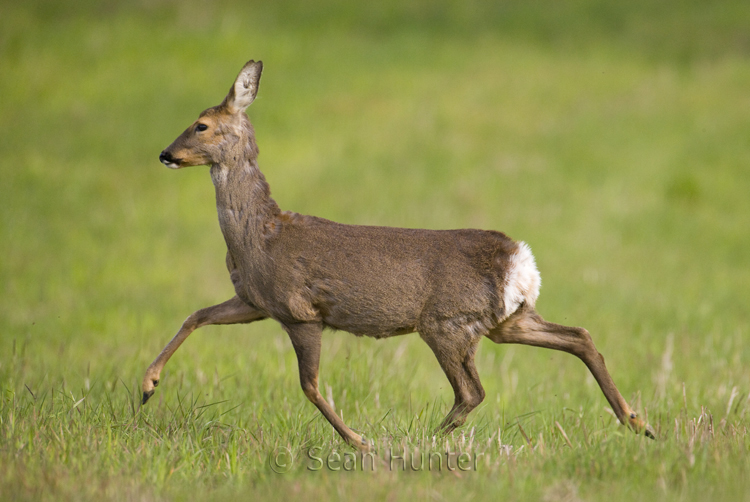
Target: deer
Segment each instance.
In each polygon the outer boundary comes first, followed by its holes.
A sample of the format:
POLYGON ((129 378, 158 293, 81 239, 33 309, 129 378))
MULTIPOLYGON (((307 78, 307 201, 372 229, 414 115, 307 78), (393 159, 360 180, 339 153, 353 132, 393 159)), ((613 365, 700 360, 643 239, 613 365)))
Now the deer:
POLYGON ((579 358, 589 369, 620 423, 655 440, 655 430, 637 415, 618 390, 587 330, 547 322, 534 310, 542 280, 529 245, 493 230, 430 230, 344 224, 280 209, 270 194, 270 187, 258 166, 258 151, 254 129, 245 111, 256 98, 263 66, 262 61, 247 61, 221 104, 207 109, 159 155, 159 161, 171 169, 207 165, 214 185, 219 224, 227 247, 226 264, 235 293, 228 301, 193 312, 148 368, 142 381, 142 406, 152 397, 165 364, 193 331, 207 325, 245 324, 270 318, 278 322, 287 333, 297 357, 300 384, 305 395, 349 445, 368 452, 372 443, 349 428, 319 391, 318 378, 323 331, 327 328, 380 339, 417 332, 435 355, 454 392, 454 403, 436 432, 447 434, 464 424, 468 416, 486 397, 474 361, 479 341, 485 338, 499 344, 521 344, 566 352, 579 358))

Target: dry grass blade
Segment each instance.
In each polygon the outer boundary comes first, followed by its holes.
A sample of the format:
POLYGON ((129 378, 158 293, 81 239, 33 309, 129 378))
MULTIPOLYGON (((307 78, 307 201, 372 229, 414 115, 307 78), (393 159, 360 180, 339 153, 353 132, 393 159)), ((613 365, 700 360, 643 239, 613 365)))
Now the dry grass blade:
POLYGON ((557 421, 555 421, 555 424, 560 433, 567 444, 573 450, 573 446, 561 424, 557 421))
POLYGON ((532 443, 530 439, 523 428, 520 422, 517 422, 517 427, 518 425, 519 430, 526 442, 531 448, 532 444, 532 443))

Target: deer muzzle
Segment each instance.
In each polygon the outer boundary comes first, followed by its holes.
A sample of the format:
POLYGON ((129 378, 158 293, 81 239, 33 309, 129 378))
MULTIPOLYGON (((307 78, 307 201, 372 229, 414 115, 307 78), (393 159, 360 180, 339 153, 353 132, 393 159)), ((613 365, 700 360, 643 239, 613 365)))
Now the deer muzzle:
POLYGON ((159 160, 165 165, 170 168, 175 169, 179 168, 182 159, 174 158, 171 153, 164 149, 159 156, 159 160))

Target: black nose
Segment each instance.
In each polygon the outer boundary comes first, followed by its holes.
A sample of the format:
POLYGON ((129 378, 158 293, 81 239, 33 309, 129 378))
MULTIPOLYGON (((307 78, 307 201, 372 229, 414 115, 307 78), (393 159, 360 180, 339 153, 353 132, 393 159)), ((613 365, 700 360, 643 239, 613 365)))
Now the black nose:
POLYGON ((163 164, 170 167, 179 166, 182 159, 176 159, 172 154, 165 150, 159 154, 159 161, 163 164))

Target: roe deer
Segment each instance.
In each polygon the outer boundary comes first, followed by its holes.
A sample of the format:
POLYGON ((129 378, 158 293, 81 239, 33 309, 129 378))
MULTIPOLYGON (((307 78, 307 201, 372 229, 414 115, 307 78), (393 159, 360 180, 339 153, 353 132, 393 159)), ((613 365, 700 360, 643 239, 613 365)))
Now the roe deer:
POLYGON ((455 393, 455 403, 439 428, 446 433, 463 424, 468 414, 481 403, 485 395, 474 362, 475 351, 483 336, 497 343, 523 344, 565 351, 579 357, 592 373, 620 422, 653 438, 655 431, 635 414, 618 391, 587 330, 546 322, 534 309, 541 281, 530 247, 499 232, 467 229, 440 231, 349 225, 280 210, 257 163, 258 151, 252 126, 244 111, 256 98, 263 62, 248 61, 220 105, 205 110, 158 158, 171 169, 208 164, 215 189, 218 219, 228 249, 226 263, 236 294, 226 302, 194 312, 146 371, 142 384, 143 404, 153 395, 166 361, 194 330, 205 325, 247 323, 272 317, 288 334, 298 359, 300 383, 305 394, 345 440, 359 449, 369 450, 369 443, 348 427, 318 391, 318 373, 322 332, 325 327, 378 338, 417 332, 435 354, 455 393))

